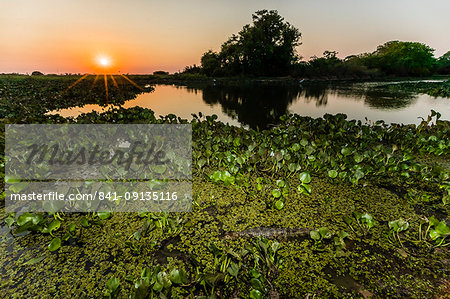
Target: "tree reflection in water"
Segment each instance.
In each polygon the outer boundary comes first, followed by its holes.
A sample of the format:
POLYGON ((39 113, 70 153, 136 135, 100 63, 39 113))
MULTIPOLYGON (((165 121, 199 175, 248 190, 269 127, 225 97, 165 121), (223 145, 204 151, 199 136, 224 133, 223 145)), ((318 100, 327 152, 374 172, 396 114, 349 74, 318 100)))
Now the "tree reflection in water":
POLYGON ((241 124, 246 125, 252 128, 264 128, 278 123, 280 116, 289 113, 287 109, 292 102, 299 97, 302 89, 300 87, 286 86, 240 86, 220 87, 210 86, 203 89, 203 99, 206 104, 213 104, 220 103, 224 112, 231 117, 238 120, 241 124))
MULTIPOLYGON (((364 101, 365 105, 381 110, 394 110, 403 108, 414 104, 417 99, 415 94, 408 92, 394 91, 386 89, 382 86, 366 84, 323 84, 310 84, 302 86, 266 86, 254 85, 232 86, 212 86, 188 87, 187 91, 196 93, 201 92, 203 101, 209 105, 220 104, 223 112, 240 123, 255 129, 257 128, 261 129, 276 125, 279 121, 280 116, 288 113, 289 106, 295 101, 302 100, 307 103, 314 102, 317 107, 326 107, 330 96, 350 98, 356 101, 364 101)), ((298 110, 297 113, 302 114, 298 110)))

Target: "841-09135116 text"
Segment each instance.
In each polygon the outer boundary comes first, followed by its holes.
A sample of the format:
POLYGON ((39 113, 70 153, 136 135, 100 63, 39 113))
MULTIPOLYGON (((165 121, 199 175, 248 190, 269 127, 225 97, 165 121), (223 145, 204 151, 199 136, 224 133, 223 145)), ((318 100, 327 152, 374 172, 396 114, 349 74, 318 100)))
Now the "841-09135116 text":
POLYGON ((33 192, 28 194, 22 193, 14 193, 10 195, 11 200, 18 201, 64 201, 83 200, 90 201, 88 200, 112 201, 124 199, 128 201, 134 201, 138 200, 143 201, 174 201, 178 199, 178 195, 176 191, 172 192, 159 192, 155 191, 139 192, 125 192, 121 194, 117 192, 102 192, 96 191, 93 193, 73 193, 65 194, 51 191, 53 192, 39 193, 33 192))

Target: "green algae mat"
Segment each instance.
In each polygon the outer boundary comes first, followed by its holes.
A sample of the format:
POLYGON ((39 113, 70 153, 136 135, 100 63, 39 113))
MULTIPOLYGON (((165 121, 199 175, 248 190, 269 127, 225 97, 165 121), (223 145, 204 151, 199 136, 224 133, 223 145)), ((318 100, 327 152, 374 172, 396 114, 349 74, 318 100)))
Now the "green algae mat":
MULTIPOLYGON (((3 123, 191 123, 193 132, 193 194, 192 213, 6 213, 3 206, 0 215, 0 288, 2 297, 64 298, 69 297, 94 298, 316 298, 344 297, 383 298, 389 297, 444 298, 450 293, 449 266, 449 174, 450 122, 439 120, 440 114, 433 111, 419 126, 387 125, 380 121, 372 125, 346 120, 345 114, 329 115, 316 119, 294 115, 284 116, 274 129, 258 131, 229 126, 217 121, 215 116, 194 115, 190 121, 180 119, 173 115, 157 118, 151 110, 134 107, 129 109, 116 108, 102 113, 81 114, 77 119, 67 119, 57 116, 45 116, 40 109, 27 113, 21 105, 13 105, 3 116, 3 123)), ((14 183, 13 178, 5 177, 2 182, 14 183)), ((5 159, 2 153, 1 164, 3 177, 5 159)), ((4 130, 0 142, 4 154, 4 130)))

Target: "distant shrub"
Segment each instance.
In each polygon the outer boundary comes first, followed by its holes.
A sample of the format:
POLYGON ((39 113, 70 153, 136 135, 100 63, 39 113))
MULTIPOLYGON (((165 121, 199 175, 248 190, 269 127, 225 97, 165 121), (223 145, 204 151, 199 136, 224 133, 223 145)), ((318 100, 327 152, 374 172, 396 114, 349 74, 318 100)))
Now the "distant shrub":
POLYGON ((158 71, 154 71, 153 74, 154 75, 167 75, 170 73, 165 71, 159 70, 158 71))

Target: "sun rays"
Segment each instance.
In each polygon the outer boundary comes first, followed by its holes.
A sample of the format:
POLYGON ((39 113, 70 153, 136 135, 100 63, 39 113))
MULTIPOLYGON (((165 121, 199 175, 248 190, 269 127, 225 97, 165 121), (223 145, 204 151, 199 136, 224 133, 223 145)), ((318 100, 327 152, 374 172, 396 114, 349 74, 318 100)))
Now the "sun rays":
MULTIPOLYGON (((103 81, 104 85, 106 105, 110 104, 109 103, 109 86, 108 81, 111 80, 113 86, 120 90, 122 85, 127 84, 131 84, 140 90, 145 92, 145 89, 140 86, 128 77, 122 74, 118 75, 106 74, 106 72, 103 76, 103 81), (125 79, 126 80, 122 80, 122 78, 125 79)), ((98 82, 101 77, 101 74, 92 75, 90 74, 84 74, 84 75, 71 84, 64 90, 58 95, 61 96, 65 94, 65 93, 79 84, 90 76, 95 76, 89 88, 89 95, 93 89, 94 89, 98 82)))
POLYGON ((143 91, 144 89, 138 85, 126 76, 122 74, 120 75, 127 80, 129 82, 139 89, 143 91))
POLYGON ((107 76, 108 75, 104 74, 104 80, 105 90, 106 100, 106 104, 110 103, 109 102, 108 91, 108 83, 107 76))
POLYGON ((116 80, 115 80, 113 75, 110 75, 111 80, 112 80, 115 87, 118 88, 119 88, 119 87, 116 80))

